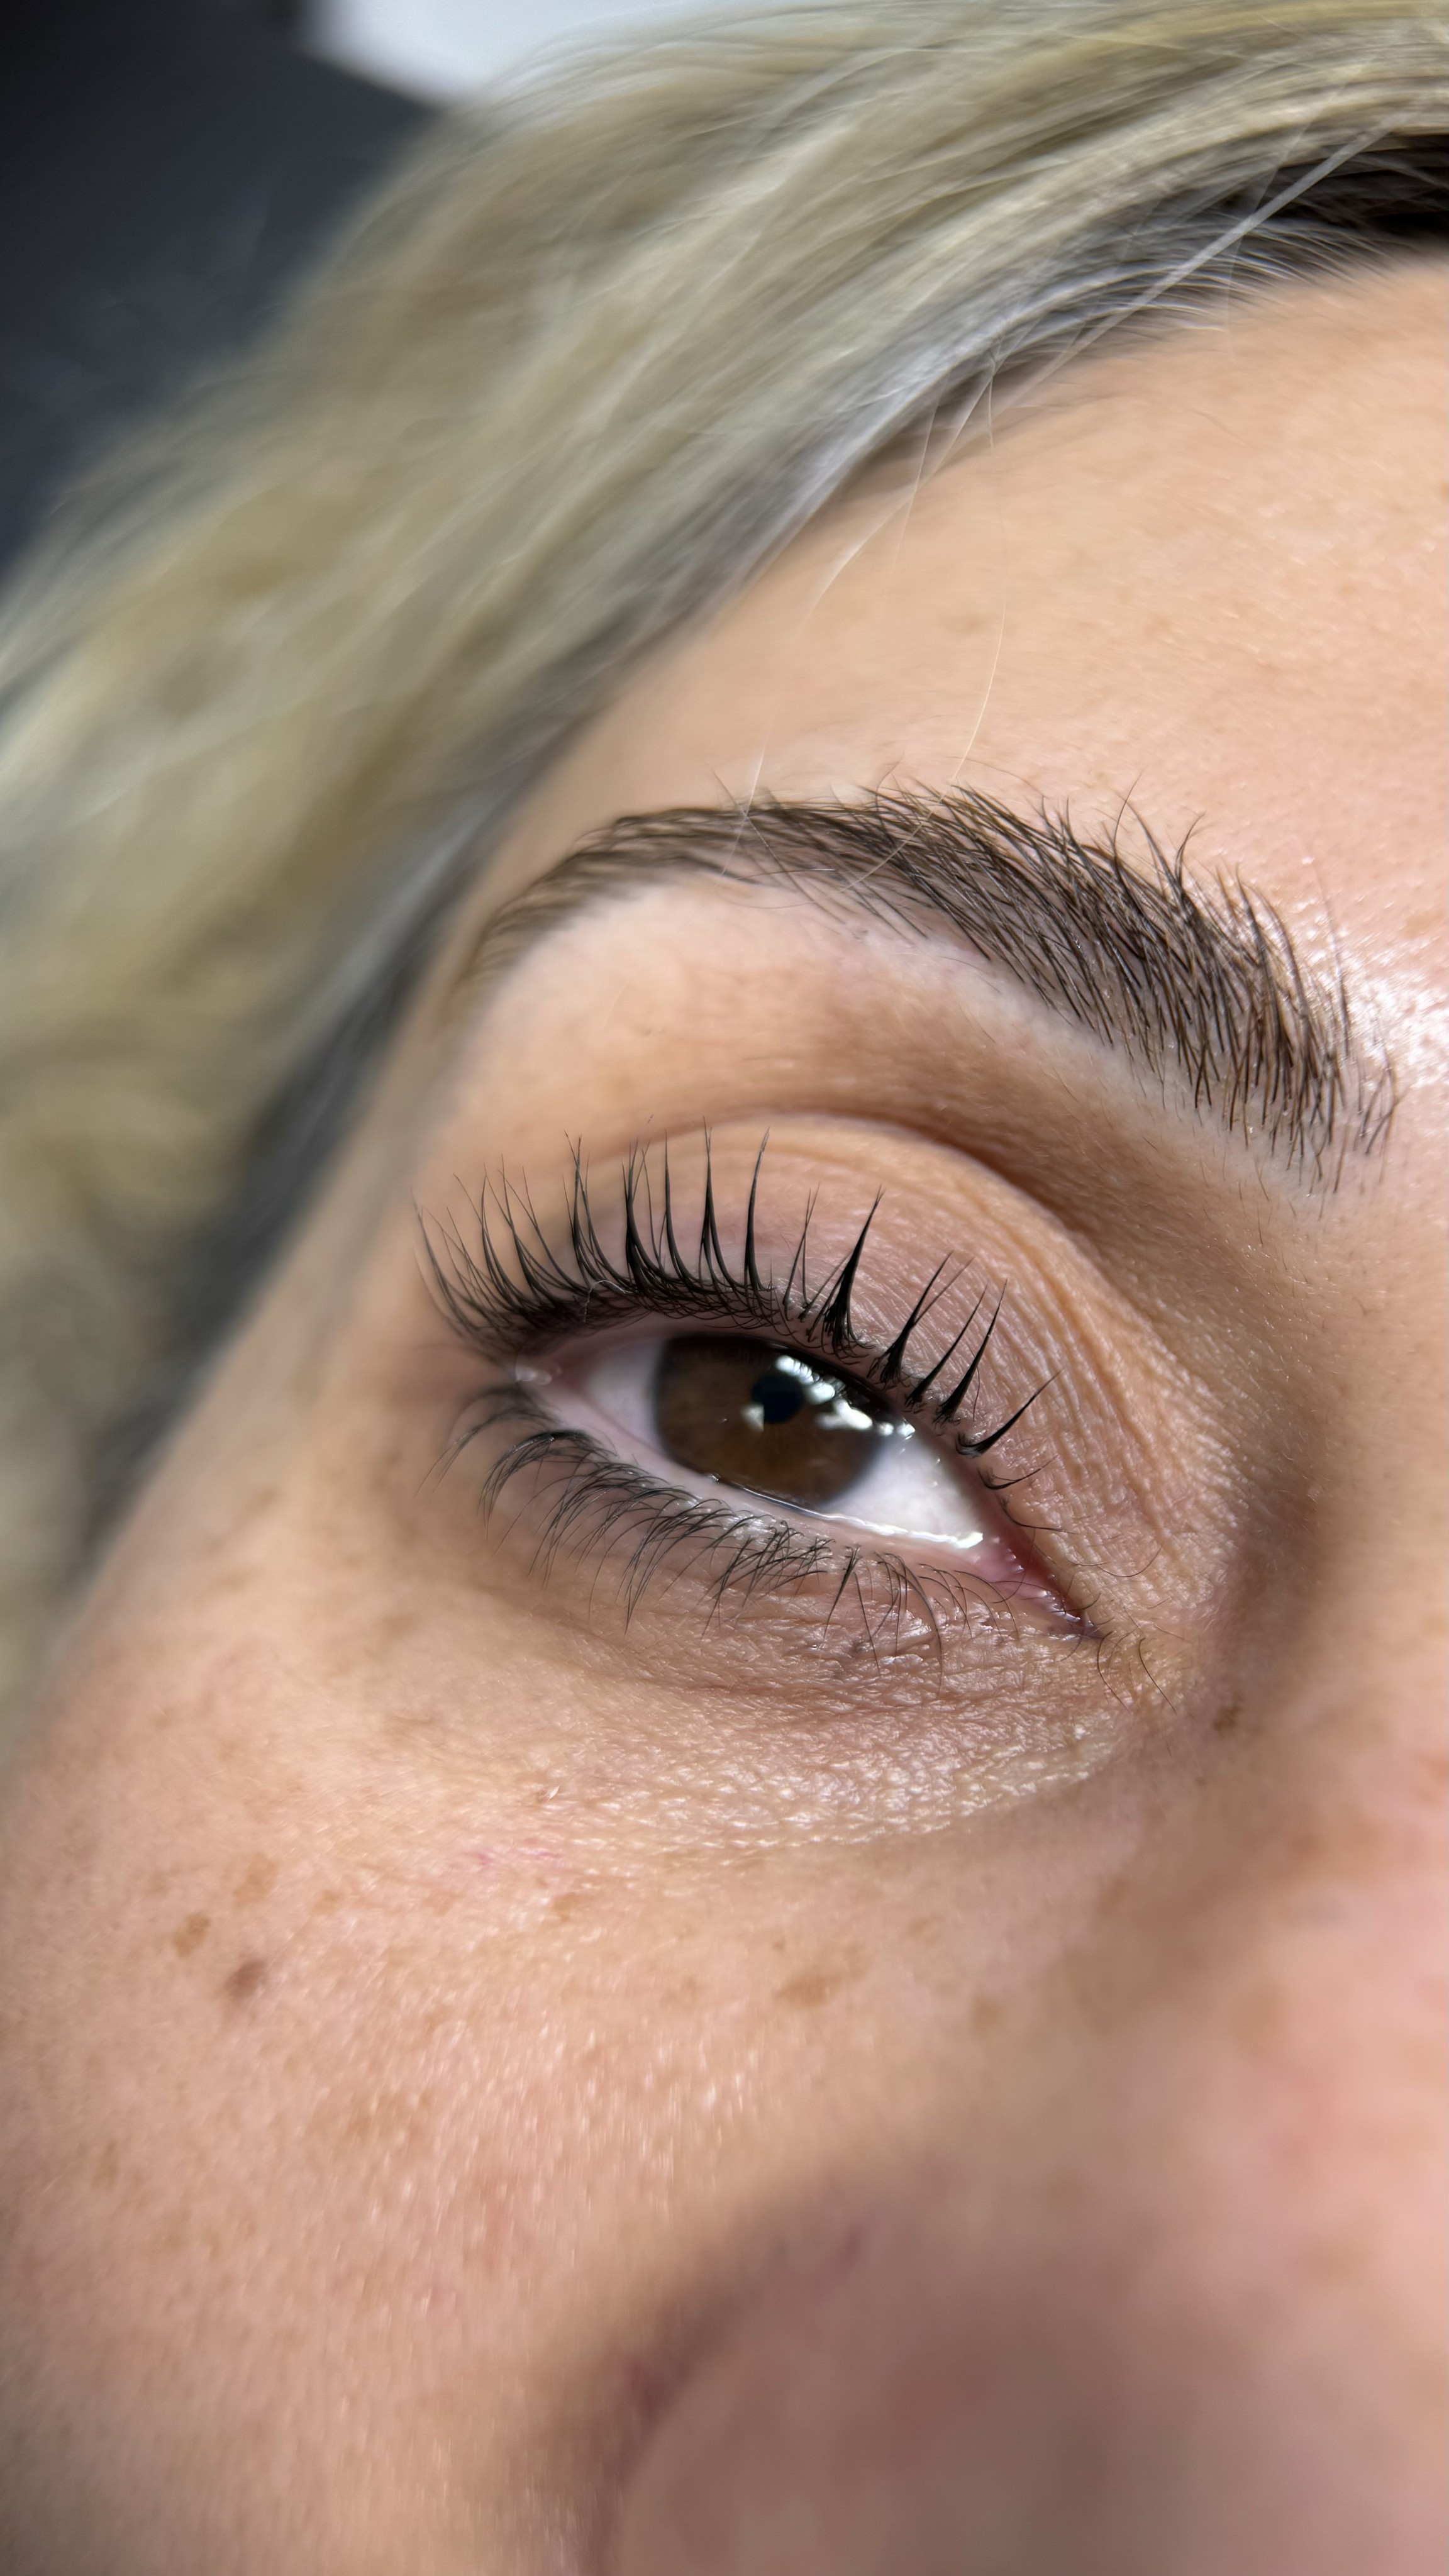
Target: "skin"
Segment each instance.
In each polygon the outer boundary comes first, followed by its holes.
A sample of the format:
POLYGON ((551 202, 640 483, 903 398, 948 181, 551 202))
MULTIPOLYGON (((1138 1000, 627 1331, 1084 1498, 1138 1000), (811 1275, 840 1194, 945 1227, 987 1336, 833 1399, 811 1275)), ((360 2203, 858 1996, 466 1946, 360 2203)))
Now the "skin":
POLYGON ((0 1810, 0 2562, 17 2575, 600 2576, 1425 2576, 1442 2561, 1442 943, 1442 273, 1409 263, 1259 298, 1065 372, 917 490, 881 471, 722 615, 640 672, 543 785, 455 936, 334 1183, 123 1530, 63 1642, 0 1810), (658 1584, 626 1625, 609 1565, 566 1551, 541 1575, 525 1507, 484 1520, 475 1452, 436 1472, 482 1370, 444 1327, 421 1270, 417 1208, 440 1226, 506 1165, 556 1222, 571 1138, 583 1137, 609 1216, 619 1156, 668 1132, 696 1204, 706 1121, 729 1243, 768 1127, 762 1225, 782 1270, 812 1188, 822 1251, 842 1248, 881 1189, 862 1310, 883 1329, 947 1253, 1009 1288, 988 1394, 1001 1412, 1051 1376, 1009 1456, 1063 1592, 1093 1602, 1094 1643, 1003 1612, 920 1637, 822 1626, 818 1601, 707 1604, 690 1578, 658 1584), (1394 1043, 1400 1099, 1386 1144, 1311 1183, 937 939, 860 931, 801 899, 676 882, 591 911, 482 984, 476 946, 496 906, 621 810, 958 782, 1106 826, 1129 795, 1162 841, 1259 886, 1394 1043))

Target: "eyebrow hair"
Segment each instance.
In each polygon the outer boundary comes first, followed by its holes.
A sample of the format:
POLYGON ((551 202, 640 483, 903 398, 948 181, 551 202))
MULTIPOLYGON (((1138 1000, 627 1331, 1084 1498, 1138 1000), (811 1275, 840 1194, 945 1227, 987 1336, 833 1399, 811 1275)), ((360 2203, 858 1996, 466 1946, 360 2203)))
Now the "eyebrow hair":
POLYGON ((734 806, 671 808, 622 816, 580 844, 487 924, 463 971, 470 986, 493 981, 548 932, 596 902, 684 872, 742 886, 784 886, 839 916, 865 917, 916 937, 949 929, 990 966, 1164 1084, 1177 1072, 1197 1113, 1210 1113, 1243 1142, 1256 1137, 1316 1180, 1350 1150, 1373 1151, 1385 1138, 1396 1098, 1392 1066, 1382 1047, 1360 1042, 1342 973, 1311 974, 1275 906, 1237 880, 1195 885, 1185 873, 1186 842, 1169 855, 1130 806, 1107 836, 1082 838, 1063 810, 1024 815, 978 791, 876 793, 858 802, 800 803, 765 798, 734 806), (1121 843, 1129 814, 1141 855, 1130 861, 1121 843))

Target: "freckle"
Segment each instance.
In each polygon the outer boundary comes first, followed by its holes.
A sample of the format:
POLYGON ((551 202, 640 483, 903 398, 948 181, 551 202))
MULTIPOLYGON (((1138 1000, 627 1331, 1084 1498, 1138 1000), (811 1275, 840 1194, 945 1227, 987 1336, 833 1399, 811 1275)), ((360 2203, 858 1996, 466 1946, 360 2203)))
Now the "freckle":
POLYGON ((925 1939, 935 1934, 938 1929, 937 1918, 930 1916, 921 1916, 911 1920, 905 1928, 907 1937, 914 1939, 925 1939))
POLYGON ((243 1959, 224 1981, 221 1991, 232 2002, 239 2005, 251 1999, 265 1981, 267 1974, 267 1963, 263 1958, 254 1955, 243 1959))
POLYGON ((1224 1702, 1214 1715, 1211 1722, 1213 1733, 1219 1736, 1226 1736, 1236 1731, 1241 1723, 1243 1713, 1242 1700, 1234 1698, 1224 1702))
POLYGON ((312 1907, 314 1917, 333 1913, 340 1907, 343 1901, 342 1892, 335 1888, 326 1888, 319 1893, 312 1907))
POLYGON ((146 1892, 148 1896, 159 1896, 167 1892, 173 1881, 175 1874, 173 1870, 159 1867, 151 1872, 146 1883, 146 1892))
POLYGON ((792 2009, 803 2010, 815 2009, 829 2002, 841 1989, 846 1980, 821 1970, 805 1970, 786 1981, 775 1993, 774 2000, 792 2009))
POLYGON ((1275 2052, 1281 2040, 1285 2019, 1284 1999, 1276 1985, 1266 1981, 1250 1989, 1239 2002, 1232 2016, 1233 2029, 1241 2045, 1252 2056, 1265 2056, 1275 2052))
POLYGON ((109 2188, 115 2185, 119 2172, 119 2159, 115 2140, 108 2140, 97 2157, 94 2178, 98 2187, 109 2188))
POLYGON ((245 1530, 250 1522, 262 1516, 277 1498, 278 1488, 275 1482, 259 1484, 243 1502, 232 1523, 233 1536, 245 1530))
POLYGON ((278 1874, 277 1864, 266 1855, 259 1853, 252 1856, 234 1884, 233 1895, 239 1906, 258 1902, 270 1893, 276 1882, 278 1874))
POLYGON ((971 2013, 971 2027, 974 2033, 983 2036, 997 2027, 1001 2023, 1003 2009, 999 1998, 987 1993, 978 1997, 973 2005, 971 2013))
POLYGON ((566 1891, 551 1899, 550 1910, 555 1917, 566 1919, 577 1913, 587 1900, 583 1891, 566 1891))
POLYGON ((1328 2239, 1308 2248, 1303 2258, 1303 2267, 1310 2277, 1328 2286, 1338 2286, 1361 2277, 1369 2268, 1370 2256, 1366 2243, 1345 2237, 1328 2239))
POLYGON ((175 2207, 158 2230, 154 2240, 156 2251, 165 2256, 175 2255, 186 2249, 191 2242, 193 2230, 190 2214, 184 2207, 175 2207))
POLYGON ((198 1912, 190 1915, 182 1922, 172 1936, 172 1945, 178 1957, 184 1959, 190 1955, 205 1937, 210 1927, 210 1918, 205 1912, 198 1912))
POLYGON ((375 1650, 384 1650, 416 1633, 422 1623, 416 1610, 395 1608, 379 1616, 370 1629, 368 1643, 375 1650))

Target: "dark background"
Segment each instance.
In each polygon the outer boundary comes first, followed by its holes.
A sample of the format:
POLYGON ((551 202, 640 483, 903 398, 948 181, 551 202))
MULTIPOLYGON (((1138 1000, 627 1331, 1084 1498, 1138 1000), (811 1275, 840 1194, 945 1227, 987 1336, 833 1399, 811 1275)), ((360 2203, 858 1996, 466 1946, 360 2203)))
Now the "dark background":
POLYGON ((127 428, 163 408, 188 383, 246 343, 370 181, 428 120, 428 108, 300 53, 293 0, 29 0, 24 17, 0 43, 0 577, 46 523, 64 486, 127 428))

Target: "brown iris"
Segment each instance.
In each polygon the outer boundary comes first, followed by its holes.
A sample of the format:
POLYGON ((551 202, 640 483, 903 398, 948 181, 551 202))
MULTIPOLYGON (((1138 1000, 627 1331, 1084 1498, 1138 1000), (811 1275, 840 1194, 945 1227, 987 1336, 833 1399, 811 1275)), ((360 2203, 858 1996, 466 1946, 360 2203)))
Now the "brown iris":
POLYGON ((751 1338, 689 1334, 669 1341, 662 1351, 653 1393, 654 1426, 661 1445, 674 1460, 701 1475, 806 1507, 822 1507, 841 1497, 867 1469, 892 1421, 887 1407, 810 1360, 751 1338))

